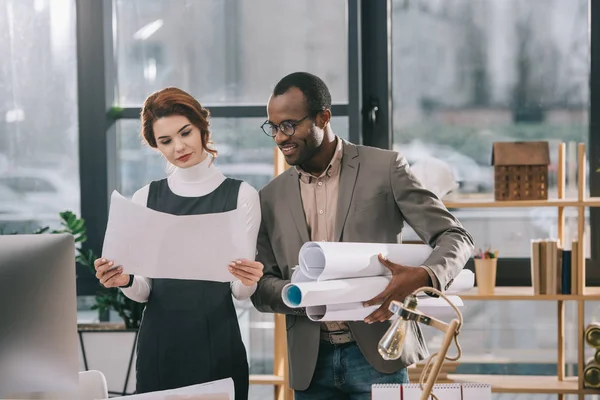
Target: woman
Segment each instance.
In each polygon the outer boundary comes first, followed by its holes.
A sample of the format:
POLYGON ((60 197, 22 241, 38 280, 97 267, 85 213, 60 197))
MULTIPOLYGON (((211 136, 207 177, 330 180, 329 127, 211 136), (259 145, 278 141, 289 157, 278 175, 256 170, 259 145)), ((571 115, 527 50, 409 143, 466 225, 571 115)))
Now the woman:
MULTIPOLYGON (((137 392, 142 393, 176 388, 230 377, 234 379, 236 400, 248 399, 249 374, 246 353, 242 340, 231 294, 240 300, 251 297, 262 274, 262 265, 245 265, 246 260, 232 260, 228 270, 238 279, 231 284, 218 282, 164 279, 150 279, 139 276, 124 275, 122 267, 114 268, 112 260, 98 259, 95 263, 96 275, 105 287, 120 287, 124 294, 135 301, 147 303, 139 333, 137 363, 137 392)), ((261 217, 258 192, 245 182, 224 177, 212 163, 217 153, 210 145, 209 112, 187 93, 177 88, 166 88, 149 96, 144 103, 141 116, 143 138, 149 146, 157 149, 174 168, 174 172, 165 179, 153 182, 137 191, 132 200, 157 211, 178 215, 192 215, 225 212, 238 208, 245 211, 248 236, 256 242, 261 217)))

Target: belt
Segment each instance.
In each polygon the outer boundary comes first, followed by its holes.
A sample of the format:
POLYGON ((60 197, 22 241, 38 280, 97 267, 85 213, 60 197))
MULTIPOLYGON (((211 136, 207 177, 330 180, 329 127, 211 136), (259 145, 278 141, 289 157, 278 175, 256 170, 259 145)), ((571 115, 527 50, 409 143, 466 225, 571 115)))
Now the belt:
POLYGON ((355 341, 350 331, 320 331, 320 338, 322 341, 326 341, 332 344, 336 345, 350 343, 355 341))

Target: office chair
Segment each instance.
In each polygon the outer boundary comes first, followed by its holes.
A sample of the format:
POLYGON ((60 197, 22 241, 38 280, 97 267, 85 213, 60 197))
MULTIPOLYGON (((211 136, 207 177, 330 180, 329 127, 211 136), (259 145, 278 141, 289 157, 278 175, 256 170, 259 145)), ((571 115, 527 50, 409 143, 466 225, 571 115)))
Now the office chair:
POLYGON ((106 380, 102 372, 95 370, 91 370, 89 371, 83 371, 79 372, 79 399, 84 400, 93 400, 108 399, 108 390, 106 380))

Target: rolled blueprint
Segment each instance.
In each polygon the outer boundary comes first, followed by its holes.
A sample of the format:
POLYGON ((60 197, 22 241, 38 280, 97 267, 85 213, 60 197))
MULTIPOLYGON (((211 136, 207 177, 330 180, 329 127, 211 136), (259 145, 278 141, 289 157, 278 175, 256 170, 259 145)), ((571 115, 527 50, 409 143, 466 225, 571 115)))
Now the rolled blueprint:
POLYGON ((346 279, 342 279, 320 282, 303 282, 295 284, 290 283, 285 286, 282 291, 282 299, 287 306, 292 308, 297 307, 303 307, 319 305, 329 305, 353 302, 360 302, 368 300, 374 297, 383 291, 390 281, 391 276, 377 276, 375 277, 346 279))
POLYGON ((418 266, 423 265, 432 252, 432 248, 424 244, 396 244, 374 243, 332 242, 307 242, 301 248, 299 254, 299 272, 311 280, 321 281, 389 275, 390 271, 378 261, 378 254, 380 253, 392 262, 408 266, 418 266))
MULTIPOLYGON (((285 285, 282 291, 282 300, 290 308, 318 306, 325 305, 329 306, 338 304, 364 302, 371 299, 381 293, 389 283, 391 276, 386 276, 381 276, 361 278, 340 279, 318 282, 294 281, 294 275, 292 278, 292 283, 285 285)), ((468 270, 462 270, 457 276, 449 288, 443 293, 448 294, 459 294, 467 291, 473 288, 474 284, 474 275, 472 271, 468 270)), ((427 297, 425 293, 421 295, 427 297)))
MULTIPOLYGON (((376 310, 379 306, 364 307, 361 303, 348 303, 342 304, 315 306, 306 307, 306 313, 309 319, 319 322, 332 321, 362 321, 369 315, 376 310)), ((454 312, 443 298, 419 298, 418 301, 417 311, 435 318, 442 318, 454 314, 454 312)), ((450 301, 457 307, 463 306, 464 304, 461 298, 457 296, 447 296, 450 301)))

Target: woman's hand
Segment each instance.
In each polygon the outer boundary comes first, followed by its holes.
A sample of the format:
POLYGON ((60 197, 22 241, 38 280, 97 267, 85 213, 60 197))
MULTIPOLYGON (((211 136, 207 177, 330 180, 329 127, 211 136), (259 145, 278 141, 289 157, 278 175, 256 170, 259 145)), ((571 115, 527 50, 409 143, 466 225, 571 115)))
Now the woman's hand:
POLYGON ((108 288, 124 286, 129 283, 130 275, 123 275, 123 268, 120 266, 113 268, 114 262, 102 258, 94 260, 94 265, 96 272, 96 276, 104 287, 108 288))
POLYGON ((229 265, 229 270, 233 276, 237 278, 246 286, 251 286, 257 283, 262 276, 264 267, 262 263, 256 261, 252 261, 244 259, 240 259, 233 262, 229 265))

